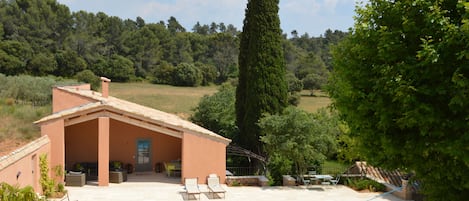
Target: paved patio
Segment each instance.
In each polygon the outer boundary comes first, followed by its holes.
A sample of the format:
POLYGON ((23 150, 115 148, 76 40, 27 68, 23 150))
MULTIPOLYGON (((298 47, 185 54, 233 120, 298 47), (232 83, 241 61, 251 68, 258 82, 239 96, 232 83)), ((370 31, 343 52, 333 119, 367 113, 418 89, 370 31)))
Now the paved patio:
MULTIPOLYGON (((98 187, 93 183, 89 183, 83 187, 67 187, 71 201, 125 201, 157 201, 170 201, 187 200, 187 196, 184 192, 184 187, 179 182, 180 178, 169 178, 161 174, 147 173, 131 174, 128 181, 118 184, 111 184, 107 187, 98 187)), ((365 201, 380 194, 377 193, 359 193, 347 187, 340 185, 327 187, 315 186, 310 186, 306 189, 304 186, 286 187, 229 187, 223 186, 227 191, 226 196, 226 200, 234 200, 247 201, 251 200, 262 201, 299 201, 306 200, 337 201, 365 201)), ((209 193, 206 185, 200 185, 201 194, 199 200, 220 200, 220 198, 212 198, 209 193)), ((382 197, 378 197, 372 201, 403 201, 394 196, 389 195, 382 197)), ((194 196, 189 199, 193 200, 194 196)))

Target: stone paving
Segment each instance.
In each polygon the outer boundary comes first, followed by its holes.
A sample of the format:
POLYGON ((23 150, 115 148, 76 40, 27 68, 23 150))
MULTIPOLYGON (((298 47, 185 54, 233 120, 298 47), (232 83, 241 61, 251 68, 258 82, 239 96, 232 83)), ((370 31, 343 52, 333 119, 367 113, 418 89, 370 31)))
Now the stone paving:
MULTIPOLYGON (((69 193, 69 199, 72 201, 132 201, 171 201, 188 200, 187 196, 184 192, 184 187, 179 183, 181 178, 168 178, 159 174, 150 174, 146 175, 129 175, 129 181, 118 184, 111 184, 106 187, 99 187, 92 183, 89 183, 82 187, 66 187, 69 193)), ((312 200, 325 201, 365 201, 377 196, 380 193, 359 193, 345 186, 340 185, 334 186, 329 186, 311 185, 307 188, 303 186, 285 187, 229 187, 222 185, 227 191, 225 200, 254 201, 308 201, 312 200)), ((213 198, 209 193, 206 185, 199 185, 201 191, 200 200, 223 200, 223 198, 217 197, 213 198)), ((372 201, 403 201, 392 195, 388 195, 383 197, 378 197, 372 201)), ((189 197, 190 200, 195 200, 195 197, 189 197)))

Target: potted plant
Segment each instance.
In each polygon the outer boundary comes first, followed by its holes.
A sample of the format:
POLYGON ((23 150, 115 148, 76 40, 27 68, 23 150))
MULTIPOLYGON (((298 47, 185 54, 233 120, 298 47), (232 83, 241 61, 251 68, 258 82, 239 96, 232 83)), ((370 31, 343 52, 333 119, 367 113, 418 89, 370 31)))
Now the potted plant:
POLYGON ((81 163, 76 163, 74 167, 74 169, 75 171, 85 173, 85 169, 81 163))
POLYGON ((112 166, 114 171, 122 171, 122 163, 117 161, 113 161, 115 162, 112 162, 112 166))

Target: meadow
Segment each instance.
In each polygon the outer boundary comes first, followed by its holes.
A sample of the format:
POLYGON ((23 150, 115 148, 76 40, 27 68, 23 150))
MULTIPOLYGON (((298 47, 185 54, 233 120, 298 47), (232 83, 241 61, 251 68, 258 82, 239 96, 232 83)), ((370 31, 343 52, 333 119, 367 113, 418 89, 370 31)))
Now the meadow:
MULTIPOLYGON (((190 87, 178 87, 166 85, 158 85, 146 83, 110 83, 110 95, 119 98, 163 111, 175 114, 186 119, 193 113, 192 109, 196 107, 200 99, 205 95, 211 95, 217 91, 218 86, 190 87)), ((325 93, 321 92, 315 92, 315 96, 309 96, 310 92, 305 90, 301 94, 301 99, 299 107, 309 112, 314 112, 320 108, 327 107, 331 102, 325 93)))

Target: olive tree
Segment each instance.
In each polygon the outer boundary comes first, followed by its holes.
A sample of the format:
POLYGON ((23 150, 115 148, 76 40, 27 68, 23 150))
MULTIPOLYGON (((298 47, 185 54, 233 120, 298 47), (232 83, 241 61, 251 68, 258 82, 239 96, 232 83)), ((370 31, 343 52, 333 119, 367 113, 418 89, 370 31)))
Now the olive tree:
POLYGON ((337 141, 338 137, 341 133, 338 118, 332 114, 323 109, 315 113, 309 113, 295 107, 291 106, 285 109, 282 114, 273 115, 269 115, 261 119, 259 125, 261 129, 261 140, 265 145, 266 152, 269 156, 269 167, 275 181, 281 181, 281 175, 288 174, 301 175, 307 172, 307 168, 323 161, 327 158, 335 154, 337 150, 337 141))

